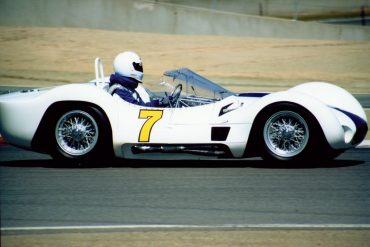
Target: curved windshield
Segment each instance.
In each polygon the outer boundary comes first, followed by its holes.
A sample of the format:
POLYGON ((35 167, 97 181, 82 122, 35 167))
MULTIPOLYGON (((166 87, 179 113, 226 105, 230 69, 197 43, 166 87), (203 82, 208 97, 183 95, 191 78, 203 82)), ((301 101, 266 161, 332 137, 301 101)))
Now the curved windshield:
POLYGON ((178 107, 185 107, 201 105, 209 103, 223 99, 234 94, 228 90, 205 78, 186 68, 180 68, 182 69, 168 71, 164 73, 164 77, 161 85, 165 87, 165 91, 170 95, 178 84, 182 84, 182 89, 180 97, 178 103, 178 107))

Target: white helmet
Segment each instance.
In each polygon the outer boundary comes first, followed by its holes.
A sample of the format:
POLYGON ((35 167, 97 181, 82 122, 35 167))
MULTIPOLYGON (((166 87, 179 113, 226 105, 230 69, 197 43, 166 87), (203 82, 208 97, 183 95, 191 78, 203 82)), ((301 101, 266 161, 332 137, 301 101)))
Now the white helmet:
POLYGON ((133 78, 139 81, 140 83, 143 78, 143 68, 141 58, 134 52, 128 51, 118 54, 115 58, 113 63, 114 69, 114 71, 122 76, 133 78))

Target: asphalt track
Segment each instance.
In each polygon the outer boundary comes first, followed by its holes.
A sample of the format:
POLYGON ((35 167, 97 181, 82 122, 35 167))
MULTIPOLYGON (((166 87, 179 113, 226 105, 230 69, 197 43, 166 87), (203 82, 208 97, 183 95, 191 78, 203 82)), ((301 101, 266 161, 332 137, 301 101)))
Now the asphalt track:
POLYGON ((145 228, 188 227, 218 228, 253 227, 319 227, 370 228, 370 149, 351 149, 332 162, 303 165, 297 164, 291 167, 276 167, 258 159, 210 161, 203 160, 181 161, 131 161, 119 160, 96 167, 73 168, 53 161, 47 156, 15 148, 3 143, 0 147, 0 184, 1 226, 2 230, 55 229, 119 228, 123 229, 139 227, 145 228))

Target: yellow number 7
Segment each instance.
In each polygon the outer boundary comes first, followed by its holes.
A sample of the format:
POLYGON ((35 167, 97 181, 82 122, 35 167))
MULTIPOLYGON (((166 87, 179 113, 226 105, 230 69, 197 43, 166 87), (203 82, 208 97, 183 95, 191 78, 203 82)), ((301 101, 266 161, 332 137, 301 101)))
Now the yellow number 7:
POLYGON ((141 109, 139 115, 139 119, 147 119, 143 125, 140 131, 139 138, 139 142, 149 142, 151 130, 155 123, 162 118, 163 112, 163 110, 153 110, 141 109))

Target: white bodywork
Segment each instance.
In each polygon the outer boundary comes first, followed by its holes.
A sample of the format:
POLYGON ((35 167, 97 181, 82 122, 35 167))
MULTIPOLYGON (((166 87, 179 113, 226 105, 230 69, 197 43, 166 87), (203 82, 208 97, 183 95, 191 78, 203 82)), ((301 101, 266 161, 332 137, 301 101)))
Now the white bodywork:
MULTIPOLYGON (((107 91, 107 86, 103 79, 97 79, 94 83, 72 84, 49 88, 11 93, 0 96, 0 132, 7 142, 23 148, 32 149, 32 140, 48 108, 56 102, 75 101, 76 105, 88 102, 100 108, 106 115, 109 121, 112 132, 112 140, 114 152, 117 157, 131 158, 136 157, 128 147, 138 144, 224 144, 229 148, 233 157, 238 158, 242 157, 246 150, 248 139, 255 133, 251 133, 252 126, 257 115, 267 106, 277 102, 291 102, 299 105, 309 110, 319 123, 329 145, 334 149, 347 149, 357 145, 352 140, 357 130, 355 122, 344 112, 348 112, 367 122, 366 116, 361 106, 353 96, 343 89, 331 84, 320 82, 315 82, 302 84, 285 91, 268 94, 262 97, 232 95, 223 99, 203 105, 178 108, 156 108, 134 105, 126 102, 115 95, 110 95, 107 91), (211 127, 231 127, 225 140, 211 140, 211 127), (154 124, 146 122, 156 114, 162 114, 154 124), (228 104, 227 113, 220 115, 220 110, 228 104)), ((97 74, 97 78, 104 78, 101 69, 101 74, 97 74)))

